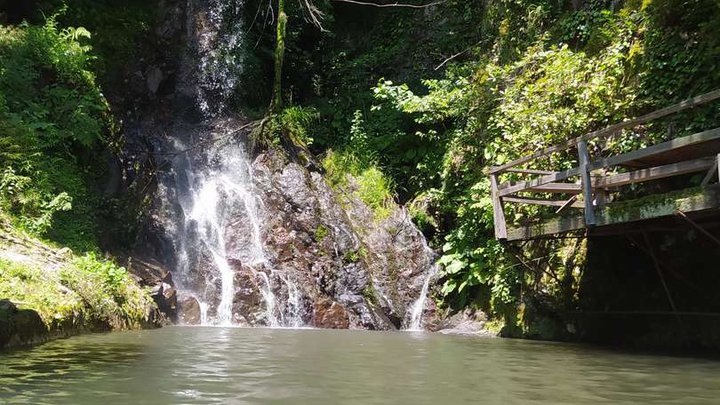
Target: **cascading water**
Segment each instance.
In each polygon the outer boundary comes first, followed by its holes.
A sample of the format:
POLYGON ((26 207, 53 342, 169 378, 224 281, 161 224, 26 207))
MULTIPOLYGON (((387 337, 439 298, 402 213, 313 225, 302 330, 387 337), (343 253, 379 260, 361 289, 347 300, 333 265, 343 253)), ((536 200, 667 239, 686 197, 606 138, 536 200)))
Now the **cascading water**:
MULTIPOLYGON (((406 330, 411 331, 422 331, 422 318, 428 296, 430 283, 437 274, 439 270, 439 266, 433 260, 430 264, 419 297, 413 304, 411 308, 410 317, 406 330)), ((434 253, 427 244, 426 240, 422 238, 425 252, 432 258, 436 255, 434 253)))
POLYGON ((215 117, 222 113, 225 106, 239 84, 238 79, 242 74, 244 63, 243 50, 245 30, 242 18, 243 0, 209 0, 204 7, 193 7, 193 1, 189 0, 190 19, 188 26, 195 28, 196 67, 197 71, 195 80, 197 104, 201 111, 208 117, 215 117))
POLYGON ((243 123, 221 117, 227 117, 227 105, 240 83, 245 53, 244 47, 243 0, 187 0, 187 34, 189 48, 181 66, 181 93, 192 98, 196 108, 205 120, 202 124, 183 124, 174 129, 171 141, 165 143, 163 152, 172 156, 171 170, 162 181, 165 233, 174 245, 174 276, 181 299, 192 297, 199 308, 199 323, 206 325, 231 325, 239 322, 258 323, 273 327, 302 325, 302 321, 294 315, 293 293, 298 291, 290 276, 277 274, 267 257, 263 243, 263 205, 253 182, 251 164, 242 144, 239 128, 243 123), (264 315, 252 316, 250 320, 238 320, 233 306, 238 305, 236 296, 242 288, 257 291, 265 307, 264 315), (251 285, 237 286, 236 278, 249 274, 251 285), (275 295, 286 290, 289 298, 286 305, 285 298, 275 295))
POLYGON ((168 185, 176 199, 169 204, 180 206, 181 226, 176 227, 172 238, 176 243, 177 268, 175 272, 180 289, 193 297, 200 303, 202 324, 227 326, 236 323, 233 317, 233 305, 235 297, 235 279, 237 271, 249 271, 254 278, 265 305, 265 325, 272 327, 300 327, 303 323, 299 314, 299 289, 290 276, 275 271, 267 257, 262 238, 264 212, 262 202, 254 185, 251 165, 242 145, 221 138, 205 149, 191 150, 186 145, 176 142, 173 149, 184 152, 174 157, 172 165, 172 182, 168 185), (287 290, 287 299, 280 300, 274 291, 287 290))

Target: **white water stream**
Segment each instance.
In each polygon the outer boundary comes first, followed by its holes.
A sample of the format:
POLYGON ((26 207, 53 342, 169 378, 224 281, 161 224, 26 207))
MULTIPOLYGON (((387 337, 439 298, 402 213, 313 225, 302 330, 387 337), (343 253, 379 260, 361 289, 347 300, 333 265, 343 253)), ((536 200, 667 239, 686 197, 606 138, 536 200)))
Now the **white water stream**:
MULTIPOLYGON (((437 274, 439 270, 439 266, 435 262, 431 263, 418 298, 413 304, 411 308, 410 320, 407 326, 406 330, 411 331, 422 331, 422 318, 428 296, 430 283, 437 274)), ((427 241, 423 238, 424 250, 429 253, 429 257, 433 257, 434 254, 431 248, 427 245, 427 241)))

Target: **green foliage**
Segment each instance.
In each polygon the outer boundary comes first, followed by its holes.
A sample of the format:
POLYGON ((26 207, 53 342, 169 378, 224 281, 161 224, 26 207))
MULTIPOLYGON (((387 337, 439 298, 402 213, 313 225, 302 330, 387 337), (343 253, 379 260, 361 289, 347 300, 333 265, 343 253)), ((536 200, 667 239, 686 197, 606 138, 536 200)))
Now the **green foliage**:
POLYGON ((329 229, 325 226, 321 224, 316 228, 315 232, 314 237, 316 241, 321 242, 329 235, 329 229))
POLYGON ((314 108, 307 108, 296 106, 285 108, 278 116, 278 126, 281 130, 293 143, 302 147, 307 147, 314 141, 309 132, 320 116, 314 108))
POLYGON ((117 298, 122 296, 122 292, 126 285, 130 284, 130 279, 129 274, 125 268, 118 266, 113 262, 100 259, 93 253, 89 253, 75 260, 74 265, 80 271, 97 277, 102 281, 103 289, 108 293, 117 298))
POLYGON ((366 247, 362 246, 357 250, 349 251, 345 254, 344 259, 345 262, 350 263, 356 263, 363 259, 367 258, 367 252, 366 247))
POLYGON ((152 301, 147 292, 138 287, 131 279, 126 269, 110 261, 101 259, 89 252, 84 256, 76 258, 71 265, 64 267, 60 272, 61 282, 74 291, 81 297, 93 321, 109 325, 114 328, 139 327, 146 319, 148 309, 152 301))
POLYGON ((4 259, 0 259, 0 296, 22 304, 22 306, 37 311, 48 326, 73 317, 83 311, 83 305, 77 296, 65 292, 59 288, 60 284, 56 274, 43 272, 34 266, 4 259))
POLYGON ((342 192, 358 198, 366 204, 373 211, 375 219, 379 221, 388 217, 394 208, 394 186, 391 179, 386 176, 377 166, 369 162, 365 162, 349 152, 344 153, 328 151, 322 165, 326 171, 326 178, 332 186, 342 192))
POLYGON ((0 27, 0 178, 0 209, 13 215, 16 224, 37 235, 45 235, 74 248, 87 249, 95 247, 94 222, 91 213, 96 210, 98 199, 91 184, 96 183, 101 171, 89 170, 89 166, 104 166, 103 154, 96 152, 108 135, 111 124, 108 114, 108 105, 95 82, 95 75, 88 69, 92 59, 87 42, 91 35, 85 28, 60 28, 54 15, 42 26, 23 25, 18 27, 0 27))

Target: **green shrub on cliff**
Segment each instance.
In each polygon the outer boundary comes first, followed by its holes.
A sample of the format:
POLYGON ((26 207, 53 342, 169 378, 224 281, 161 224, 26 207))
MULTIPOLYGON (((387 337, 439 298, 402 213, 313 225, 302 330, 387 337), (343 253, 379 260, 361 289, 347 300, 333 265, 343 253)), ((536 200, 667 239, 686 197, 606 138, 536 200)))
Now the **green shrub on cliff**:
POLYGON ((394 186, 390 178, 383 173, 373 162, 364 162, 354 153, 328 151, 322 163, 326 171, 326 178, 333 187, 340 192, 356 197, 363 202, 373 211, 375 219, 379 221, 388 217, 392 211, 394 204, 394 186))

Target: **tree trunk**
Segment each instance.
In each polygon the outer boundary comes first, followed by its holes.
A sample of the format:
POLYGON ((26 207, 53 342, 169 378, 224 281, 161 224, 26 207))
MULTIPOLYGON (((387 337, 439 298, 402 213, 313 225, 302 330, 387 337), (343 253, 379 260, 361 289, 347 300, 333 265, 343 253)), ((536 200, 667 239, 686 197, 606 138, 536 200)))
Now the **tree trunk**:
POLYGON ((278 5, 277 37, 275 55, 275 73, 273 93, 273 100, 271 106, 271 111, 275 112, 279 112, 282 107, 282 72, 284 61, 286 28, 287 22, 287 16, 284 11, 285 5, 285 0, 279 0, 278 5))

